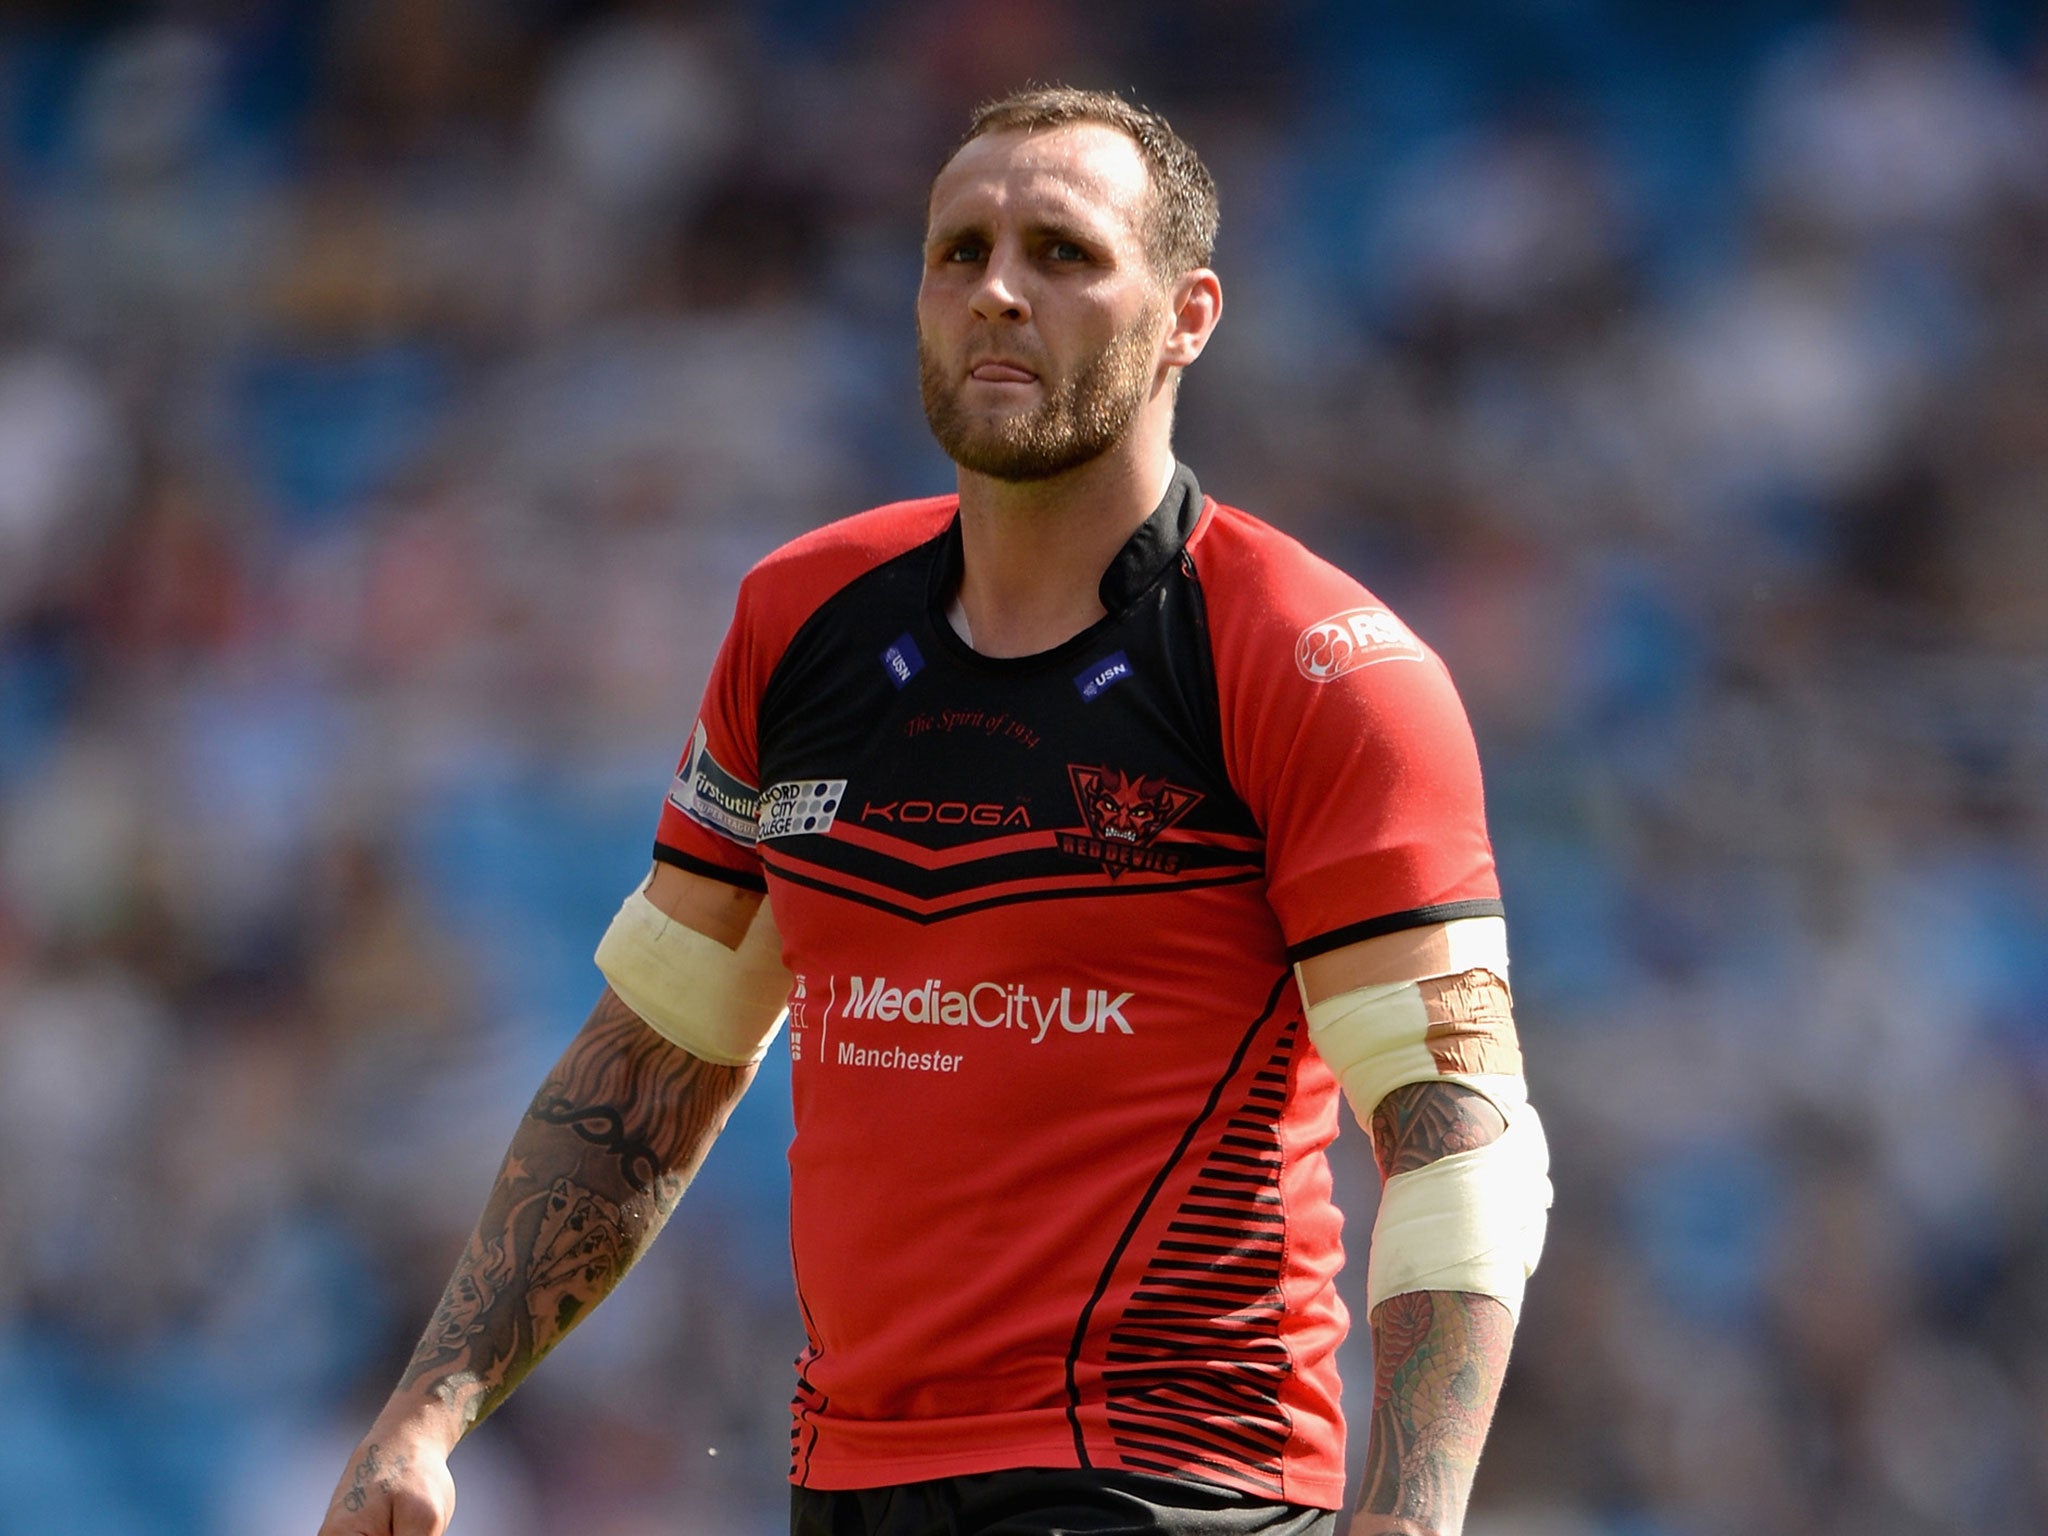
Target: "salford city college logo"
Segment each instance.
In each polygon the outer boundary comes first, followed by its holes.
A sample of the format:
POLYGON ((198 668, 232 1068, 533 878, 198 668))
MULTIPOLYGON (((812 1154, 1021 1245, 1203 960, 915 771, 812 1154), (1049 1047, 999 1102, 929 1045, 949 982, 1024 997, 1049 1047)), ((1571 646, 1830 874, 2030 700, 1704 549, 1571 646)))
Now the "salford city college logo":
POLYGON ((1130 774, 1106 767, 1069 764, 1070 779, 1088 834, 1060 832, 1057 844, 1063 853, 1098 861, 1112 880, 1131 869, 1165 873, 1177 872, 1181 862, 1179 854, 1150 847, 1160 833, 1177 822, 1203 798, 1201 792, 1169 782, 1161 776, 1130 774))
POLYGON ((1325 683, 1361 668, 1386 661, 1423 659, 1422 645, 1398 618, 1382 607, 1368 606, 1340 612, 1305 628, 1298 637, 1295 656, 1298 669, 1310 682, 1325 683))

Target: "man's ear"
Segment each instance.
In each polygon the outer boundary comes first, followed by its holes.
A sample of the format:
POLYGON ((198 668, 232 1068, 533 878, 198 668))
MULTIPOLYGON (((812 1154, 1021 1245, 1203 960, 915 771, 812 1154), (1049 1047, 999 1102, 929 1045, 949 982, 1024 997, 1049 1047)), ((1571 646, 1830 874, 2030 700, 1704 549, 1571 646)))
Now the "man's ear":
POLYGON ((1182 275, 1174 285, 1170 313, 1171 323, 1162 354, 1162 361, 1169 366, 1186 367, 1202 353, 1220 318, 1222 303, 1220 281, 1212 270, 1200 267, 1182 275))

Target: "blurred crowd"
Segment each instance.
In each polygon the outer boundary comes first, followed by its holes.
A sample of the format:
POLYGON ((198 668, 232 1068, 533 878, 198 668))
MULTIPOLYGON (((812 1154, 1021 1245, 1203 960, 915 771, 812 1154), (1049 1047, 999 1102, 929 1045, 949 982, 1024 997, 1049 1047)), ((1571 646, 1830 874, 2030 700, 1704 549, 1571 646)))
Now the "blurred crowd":
MULTIPOLYGON (((1397 607, 1451 663, 1479 732, 1516 956, 1516 999, 1561 1192, 1470 1528, 1475 1536, 2022 1536, 2048 1520, 2048 423, 2048 32, 2027 4, 1269 0, 645 4, 568 0, 194 0, 156 5, 50 1, 0 19, 0 1532, 241 1536, 307 1530, 440 1291, 520 1108, 598 989, 588 949, 635 876, 740 573, 784 537, 877 501, 948 488, 916 403, 910 317, 924 186, 976 101, 1034 78, 1124 87, 1167 113, 1219 174, 1226 323, 1183 394, 1178 446, 1210 492, 1297 532, 1397 607)), ((458 1457, 458 1536, 723 1536, 778 1529, 795 1319, 783 1249, 787 1083, 768 1070, 653 1256, 458 1457)), ((1374 1196, 1364 1137, 1337 1149, 1360 1242, 1374 1196)))

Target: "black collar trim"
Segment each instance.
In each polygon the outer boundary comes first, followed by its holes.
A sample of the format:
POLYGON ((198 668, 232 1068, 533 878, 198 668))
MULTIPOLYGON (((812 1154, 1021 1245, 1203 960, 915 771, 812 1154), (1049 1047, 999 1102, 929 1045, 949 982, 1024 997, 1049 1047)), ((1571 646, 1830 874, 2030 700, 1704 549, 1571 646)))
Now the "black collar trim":
MULTIPOLYGON (((1179 461, 1160 504, 1112 559, 1101 579, 1097 593, 1107 614, 1113 617, 1129 606, 1177 560, 1200 519, 1204 498, 1192 471, 1179 461)), ((958 588, 963 570, 963 551, 958 512, 941 537, 932 573, 930 597, 933 614, 943 617, 946 605, 958 588)))
POLYGON ((1176 461, 1173 475, 1161 504, 1130 538, 1104 572, 1099 588, 1100 599, 1107 613, 1115 614, 1128 606, 1178 558, 1194 530, 1203 506, 1202 494, 1190 468, 1176 461))

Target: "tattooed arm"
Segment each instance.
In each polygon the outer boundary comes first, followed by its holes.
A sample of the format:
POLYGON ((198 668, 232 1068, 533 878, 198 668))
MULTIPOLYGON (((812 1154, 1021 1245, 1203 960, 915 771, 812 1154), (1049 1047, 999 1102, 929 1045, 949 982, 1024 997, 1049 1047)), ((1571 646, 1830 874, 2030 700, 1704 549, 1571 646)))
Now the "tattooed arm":
MULTIPOLYGON (((518 1126, 476 1227, 402 1379, 351 1460, 331 1503, 321 1536, 439 1536, 454 1505, 446 1455, 618 1281, 660 1231, 755 1070, 707 1063, 655 1033, 607 988, 586 1023, 544 1081, 518 1126)), ((729 943, 744 932, 756 899, 721 888, 709 898, 738 905, 722 915, 694 914, 691 924, 729 943)))
MULTIPOLYGON (((1348 1536, 1455 1536, 1461 1530, 1478 1460, 1500 1389, 1515 1324, 1506 1306, 1491 1296, 1450 1290, 1392 1294, 1369 1316, 1376 1377, 1362 1490, 1348 1536)), ((1396 1088, 1376 1103, 1368 1126, 1382 1180, 1494 1142, 1508 1129, 1500 1110, 1481 1094, 1452 1082, 1423 1081, 1396 1088)), ((1299 979, 1311 1005, 1358 988, 1457 973, 1455 922, 1426 925, 1350 944, 1302 962, 1299 979)), ((1519 1051, 1513 1066, 1462 1062, 1468 1070, 1519 1071, 1519 1051)))
MULTIPOLYGON (((1461 1529, 1476 1467, 1501 1385, 1515 1326, 1505 1305, 1493 1297, 1459 1292, 1427 1291, 1392 1295, 1370 1315, 1375 1381, 1363 1488, 1349 1536, 1453 1536, 1461 1529)), ((1506 1130, 1500 1112, 1481 1095, 1455 1084, 1426 1081, 1395 1090, 1381 1101, 1370 1120, 1374 1151, 1383 1179, 1426 1165, 1444 1156, 1490 1143, 1506 1130)))

